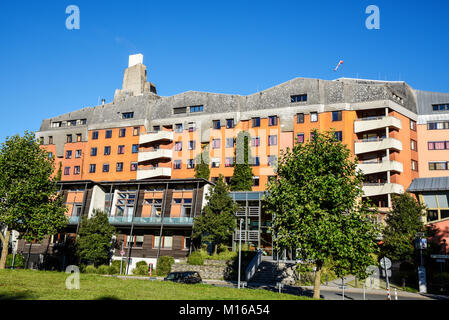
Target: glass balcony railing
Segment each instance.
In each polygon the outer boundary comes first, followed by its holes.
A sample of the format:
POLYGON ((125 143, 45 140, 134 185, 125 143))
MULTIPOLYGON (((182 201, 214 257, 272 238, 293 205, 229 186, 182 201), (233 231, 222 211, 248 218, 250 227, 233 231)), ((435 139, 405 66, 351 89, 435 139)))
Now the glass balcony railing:
POLYGON ((71 216, 70 218, 69 216, 69 220, 68 224, 78 224, 80 217, 78 216, 71 216))
MULTIPOLYGON (((164 222, 163 220, 164 225, 189 225, 193 224, 193 217, 164 217, 164 222)), ((161 217, 134 217, 134 224, 161 224, 162 220, 161 217)), ((108 221, 112 224, 131 224, 133 220, 132 216, 111 216, 108 221)))

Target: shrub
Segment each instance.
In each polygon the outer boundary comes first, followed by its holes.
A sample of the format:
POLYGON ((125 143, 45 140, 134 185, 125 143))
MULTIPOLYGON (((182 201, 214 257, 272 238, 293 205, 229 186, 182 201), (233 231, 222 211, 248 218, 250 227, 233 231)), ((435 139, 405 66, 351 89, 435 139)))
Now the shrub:
MULTIPOLYGON (((16 254, 15 258, 14 259, 14 268, 24 268, 25 264, 25 260, 23 256, 20 254, 16 254)), ((7 257, 6 262, 6 267, 11 267, 12 265, 13 258, 13 254, 9 254, 7 257)))
POLYGON ((197 251, 191 253, 187 260, 187 263, 191 265, 203 265, 204 263, 204 259, 201 253, 197 251))
POLYGON ((170 256, 163 256, 158 259, 156 271, 156 275, 160 276, 164 276, 170 273, 172 264, 174 263, 174 258, 170 256))
POLYGON ((97 273, 100 274, 109 274, 110 268, 108 265, 102 265, 97 268, 97 273))
POLYGON ((97 272, 97 267, 96 269, 94 265, 88 265, 87 267, 86 265, 85 272, 85 273, 92 274, 96 274, 97 272))
MULTIPOLYGON (((110 274, 120 274, 120 272, 121 260, 113 260, 110 267, 110 274)), ((123 261, 122 272, 123 275, 126 271, 126 267, 127 265, 126 261, 123 261)))
POLYGON ((133 275, 149 276, 149 267, 147 266, 141 265, 136 268, 132 270, 133 275))
POLYGON ((136 263, 136 266, 137 268, 141 266, 144 267, 148 267, 148 265, 146 261, 140 261, 136 263))

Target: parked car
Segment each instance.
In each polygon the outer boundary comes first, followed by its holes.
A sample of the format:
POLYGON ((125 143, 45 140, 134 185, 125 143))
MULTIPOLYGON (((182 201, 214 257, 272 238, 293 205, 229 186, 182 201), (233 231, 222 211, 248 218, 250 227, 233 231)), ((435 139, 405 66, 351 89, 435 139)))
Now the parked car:
POLYGON ((198 272, 170 272, 164 279, 164 281, 171 281, 181 283, 191 284, 202 283, 202 279, 198 272))

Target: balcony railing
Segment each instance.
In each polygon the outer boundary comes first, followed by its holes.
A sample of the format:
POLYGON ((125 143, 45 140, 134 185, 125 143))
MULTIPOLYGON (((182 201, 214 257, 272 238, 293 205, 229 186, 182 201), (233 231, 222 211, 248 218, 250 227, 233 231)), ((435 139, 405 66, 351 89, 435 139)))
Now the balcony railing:
POLYGON ((171 131, 156 131, 158 132, 153 132, 142 134, 140 135, 139 140, 139 144, 141 145, 158 141, 173 141, 174 133, 171 131))
POLYGON ((354 132, 357 133, 369 131, 376 130, 388 127, 399 129, 402 129, 401 120, 395 117, 391 116, 383 116, 381 117, 371 117, 356 119, 354 123, 354 132))
MULTIPOLYGON (((161 224, 162 222, 161 217, 134 217, 134 221, 132 217, 133 216, 110 216, 108 221, 112 224, 130 224, 134 222, 134 224, 161 224)), ((193 225, 194 217, 164 217, 163 220, 164 225, 193 225)))
POLYGON ((392 149, 402 151, 402 142, 394 138, 373 137, 371 138, 359 140, 355 142, 355 151, 354 149, 355 154, 369 153, 388 149, 392 149))
POLYGON ((78 224, 80 217, 78 216, 71 216, 70 218, 69 216, 69 220, 68 224, 72 225, 77 224, 78 224))
POLYGON ((235 231, 235 236, 234 240, 239 241, 241 236, 241 240, 246 241, 258 241, 259 237, 259 232, 257 231, 253 231, 245 230, 247 231, 242 231, 241 235, 240 232, 241 231, 235 231))
POLYGON ((137 180, 160 177, 171 177, 171 168, 165 167, 152 167, 148 168, 141 168, 137 170, 137 180))

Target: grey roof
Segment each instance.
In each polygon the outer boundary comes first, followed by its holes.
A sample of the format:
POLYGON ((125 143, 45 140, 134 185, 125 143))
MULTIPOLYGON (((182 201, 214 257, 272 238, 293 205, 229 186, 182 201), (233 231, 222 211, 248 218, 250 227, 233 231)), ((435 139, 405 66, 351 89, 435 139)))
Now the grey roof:
POLYGON ((438 191, 449 191, 449 176, 447 177, 443 177, 421 178, 417 178, 413 180, 413 181, 407 190, 407 192, 415 192, 438 191))

